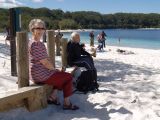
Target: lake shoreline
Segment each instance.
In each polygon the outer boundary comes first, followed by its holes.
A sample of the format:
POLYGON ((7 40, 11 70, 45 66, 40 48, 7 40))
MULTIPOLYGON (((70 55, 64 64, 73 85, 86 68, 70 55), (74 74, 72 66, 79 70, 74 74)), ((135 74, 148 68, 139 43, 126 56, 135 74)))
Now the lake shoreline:
MULTIPOLYGON (((160 29, 148 29, 144 28, 146 29, 104 29, 104 31, 107 35, 106 40, 106 44, 110 46, 120 46, 124 47, 139 48, 150 49, 159 50, 160 48, 160 29)), ((90 31, 94 31, 94 37, 95 35, 94 42, 97 46, 98 45, 97 36, 102 30, 92 29, 81 29, 71 30, 67 29, 69 30, 61 30, 61 31, 63 34, 63 38, 67 38, 69 40, 72 32, 77 32, 79 33, 81 38, 80 38, 82 43, 88 44, 90 43, 90 39, 89 35, 90 31)), ((4 33, 0 33, 0 36, 4 36, 5 35, 4 33)), ((4 39, 4 37, 0 37, 3 39, 4 39)), ((30 34, 29 32, 29 36, 30 38, 30 34)), ((57 30, 54 31, 57 32, 57 30)))

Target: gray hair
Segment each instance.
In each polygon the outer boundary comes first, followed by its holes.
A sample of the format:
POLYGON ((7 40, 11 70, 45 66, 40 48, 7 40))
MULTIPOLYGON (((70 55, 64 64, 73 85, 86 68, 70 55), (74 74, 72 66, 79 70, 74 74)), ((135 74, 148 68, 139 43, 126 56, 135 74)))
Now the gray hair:
POLYGON ((71 36, 71 40, 73 40, 74 37, 80 34, 77 32, 72 32, 71 36))
POLYGON ((35 25, 39 24, 43 25, 44 28, 47 28, 45 26, 45 22, 43 20, 39 19, 32 19, 29 24, 29 29, 32 33, 32 31, 35 26, 35 25))

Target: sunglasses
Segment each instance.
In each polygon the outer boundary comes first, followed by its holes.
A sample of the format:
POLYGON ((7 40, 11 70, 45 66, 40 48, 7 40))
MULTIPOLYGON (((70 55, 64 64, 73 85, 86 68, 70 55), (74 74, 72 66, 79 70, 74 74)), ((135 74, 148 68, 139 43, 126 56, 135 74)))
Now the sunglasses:
POLYGON ((41 30, 45 30, 45 28, 42 28, 38 27, 36 28, 32 28, 34 29, 41 30))

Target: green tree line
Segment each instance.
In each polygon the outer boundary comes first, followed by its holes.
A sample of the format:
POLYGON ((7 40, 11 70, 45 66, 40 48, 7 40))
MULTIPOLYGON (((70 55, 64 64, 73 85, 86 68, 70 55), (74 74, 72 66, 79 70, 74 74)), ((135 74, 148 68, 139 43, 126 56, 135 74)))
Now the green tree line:
MULTIPOLYGON (((39 8, 35 9, 27 7, 20 7, 21 12, 21 16, 22 30, 28 30, 28 25, 30 20, 34 18, 39 18, 44 20, 48 29, 103 29, 120 28, 127 29, 127 28, 131 29, 138 28, 160 28, 160 14, 152 13, 148 14, 140 13, 125 13, 105 14, 101 14, 97 12, 90 11, 86 11, 70 12, 69 11, 65 12, 59 9, 55 9, 51 10, 47 8, 39 8)), ((0 27, 0 31, 2 32, 3 31, 5 27, 9 25, 9 10, 7 9, 0 9, 0 23, 1 21, 0 27)))

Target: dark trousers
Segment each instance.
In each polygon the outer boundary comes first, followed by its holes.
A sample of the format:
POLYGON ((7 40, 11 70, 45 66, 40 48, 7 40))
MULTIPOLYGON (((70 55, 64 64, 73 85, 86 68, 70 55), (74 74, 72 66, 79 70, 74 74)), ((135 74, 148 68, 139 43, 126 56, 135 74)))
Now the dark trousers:
POLYGON ((102 46, 105 48, 106 47, 105 42, 106 39, 103 39, 102 42, 102 46))

